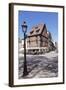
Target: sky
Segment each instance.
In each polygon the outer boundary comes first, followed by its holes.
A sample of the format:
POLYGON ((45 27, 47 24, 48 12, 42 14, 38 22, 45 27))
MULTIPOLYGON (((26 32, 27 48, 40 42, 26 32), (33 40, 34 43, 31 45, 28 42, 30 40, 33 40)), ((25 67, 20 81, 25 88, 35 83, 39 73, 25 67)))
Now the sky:
POLYGON ((19 11, 18 14, 18 38, 19 36, 22 40, 23 36, 23 33, 21 25, 22 25, 23 21, 26 21, 27 26, 28 26, 27 30, 27 34, 30 32, 32 27, 41 23, 42 23, 46 24, 47 28, 47 30, 51 33, 53 41, 58 41, 58 13, 54 12, 42 12, 28 11, 19 11))

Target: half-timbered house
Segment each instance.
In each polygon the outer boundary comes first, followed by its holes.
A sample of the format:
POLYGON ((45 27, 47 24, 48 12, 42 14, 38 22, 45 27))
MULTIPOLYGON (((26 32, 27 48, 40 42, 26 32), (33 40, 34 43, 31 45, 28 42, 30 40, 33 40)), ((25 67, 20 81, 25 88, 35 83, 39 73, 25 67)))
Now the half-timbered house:
POLYGON ((46 24, 39 24, 33 27, 32 28, 32 29, 28 35, 27 38, 27 51, 30 53, 36 53, 34 54, 38 53, 42 53, 46 52, 50 50, 53 50, 54 46, 53 42, 52 41, 52 37, 50 32, 48 31, 47 30, 46 24))

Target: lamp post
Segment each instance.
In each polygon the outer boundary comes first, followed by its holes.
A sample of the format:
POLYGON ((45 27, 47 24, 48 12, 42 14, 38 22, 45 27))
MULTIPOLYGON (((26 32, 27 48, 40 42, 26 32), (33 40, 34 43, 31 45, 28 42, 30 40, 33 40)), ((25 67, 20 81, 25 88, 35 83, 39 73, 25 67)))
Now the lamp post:
POLYGON ((28 74, 27 70, 27 66, 26 57, 26 38, 27 26, 25 20, 22 25, 21 24, 24 35, 24 66, 23 73, 23 77, 27 75, 28 74))

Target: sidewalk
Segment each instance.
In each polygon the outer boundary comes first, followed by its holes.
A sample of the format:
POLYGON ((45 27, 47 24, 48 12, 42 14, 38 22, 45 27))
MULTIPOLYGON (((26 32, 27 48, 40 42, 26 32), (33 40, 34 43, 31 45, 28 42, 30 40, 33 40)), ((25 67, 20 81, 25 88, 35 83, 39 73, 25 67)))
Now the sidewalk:
MULTIPOLYGON (((55 57, 59 54, 54 51, 51 51, 51 52, 43 54, 33 55, 27 55, 26 53, 26 55, 31 57, 34 56, 44 56, 48 58, 50 58, 55 57)), ((24 55, 24 54, 19 53, 19 57, 25 56, 24 55)))

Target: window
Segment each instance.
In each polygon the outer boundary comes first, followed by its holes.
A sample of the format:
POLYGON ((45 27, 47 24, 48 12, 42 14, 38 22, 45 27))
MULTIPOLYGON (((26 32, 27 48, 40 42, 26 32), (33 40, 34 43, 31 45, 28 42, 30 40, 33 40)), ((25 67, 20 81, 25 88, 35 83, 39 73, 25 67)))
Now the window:
POLYGON ((36 26, 35 29, 38 29, 38 26, 36 26))
POLYGON ((39 32, 40 29, 39 29, 37 30, 35 31, 38 32, 39 32))
POLYGON ((30 43, 30 38, 29 40, 29 45, 30 43))
POLYGON ((38 48, 38 37, 36 35, 36 45, 38 48))
POLYGON ((31 31, 30 34, 31 34, 35 31, 31 31))

